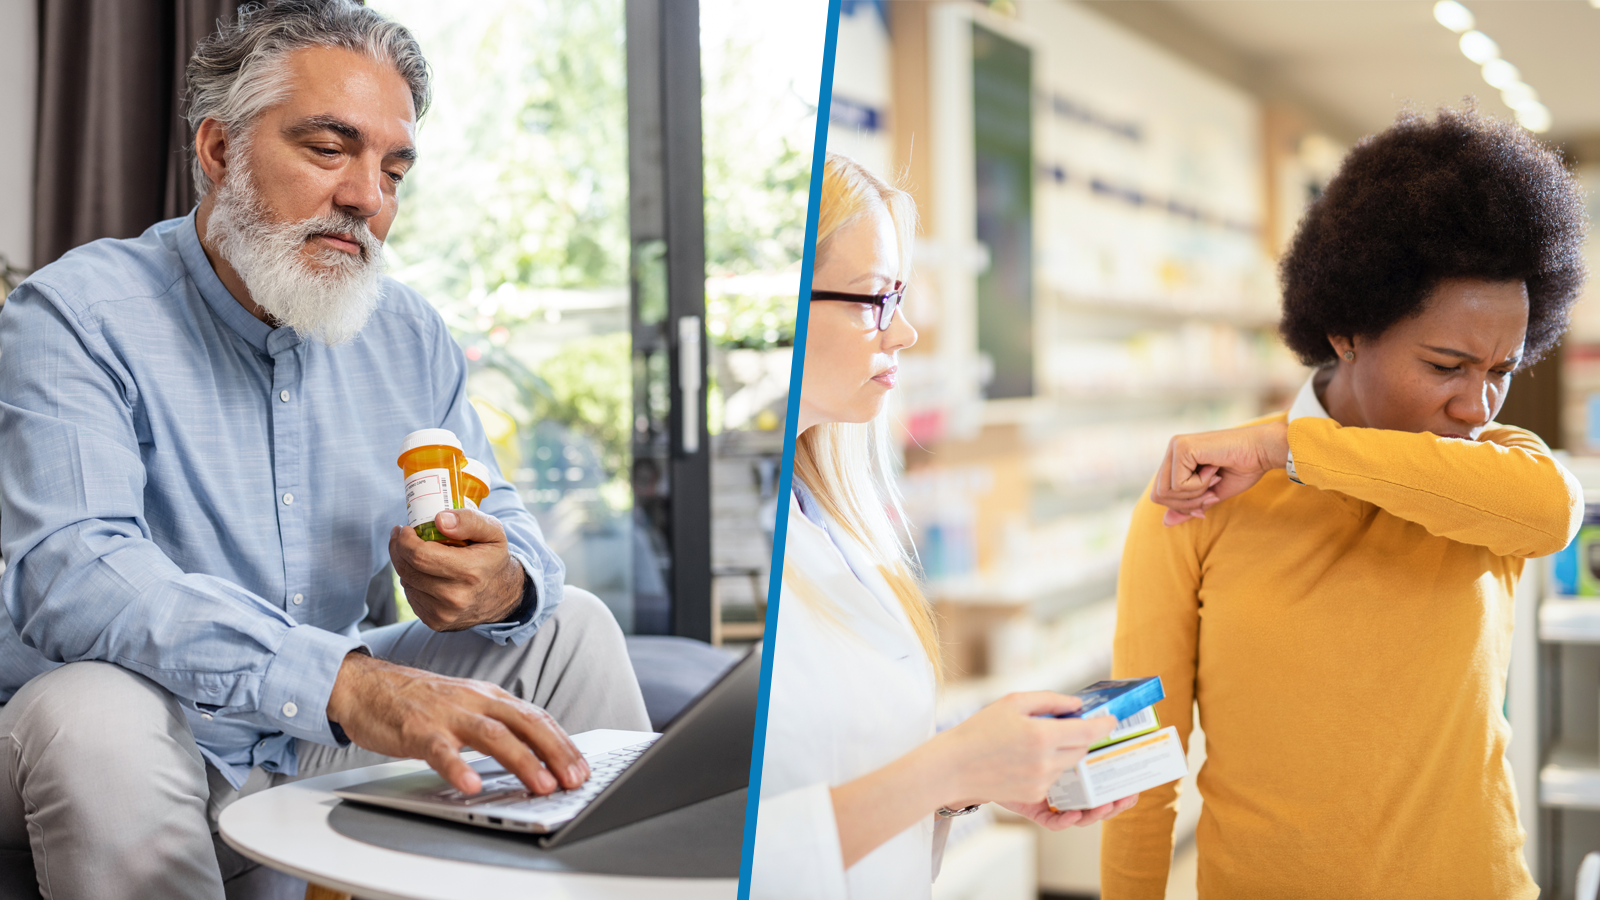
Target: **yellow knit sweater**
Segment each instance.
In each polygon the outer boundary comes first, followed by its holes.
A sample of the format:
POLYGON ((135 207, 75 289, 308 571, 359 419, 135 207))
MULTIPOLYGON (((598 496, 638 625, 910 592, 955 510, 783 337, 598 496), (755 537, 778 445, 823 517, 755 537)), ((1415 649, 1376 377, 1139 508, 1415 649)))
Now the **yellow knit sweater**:
MULTIPOLYGON (((1299 418, 1287 430, 1300 486, 1279 471, 1267 474, 1255 487, 1210 509, 1206 518, 1166 529, 1160 508, 1145 498, 1135 512, 1121 567, 1113 676, 1162 676, 1167 697, 1156 710, 1187 742, 1196 700, 1206 735, 1207 758, 1197 780, 1204 803, 1197 836, 1201 900, 1409 898, 1520 900, 1538 895, 1520 852, 1524 840, 1505 751, 1511 733, 1502 711, 1511 644, 1513 591, 1527 559, 1564 548, 1582 522, 1582 489, 1534 434, 1491 423, 1479 443, 1396 431, 1342 427, 1330 419, 1299 418)), ((1136 806, 1105 825, 1101 862, 1104 900, 1161 900, 1168 874, 1177 794, 1176 784, 1145 792, 1136 806)))

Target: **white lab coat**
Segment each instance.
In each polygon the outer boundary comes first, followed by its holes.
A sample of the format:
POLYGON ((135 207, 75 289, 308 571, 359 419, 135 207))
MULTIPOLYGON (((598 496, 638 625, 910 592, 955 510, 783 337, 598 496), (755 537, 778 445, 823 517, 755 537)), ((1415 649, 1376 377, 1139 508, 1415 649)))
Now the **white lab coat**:
POLYGON ((773 652, 773 666, 751 889, 751 900, 867 900, 929 897, 949 822, 931 816, 887 841, 846 871, 843 866, 830 789, 887 765, 935 735, 936 685, 932 667, 897 598, 859 545, 830 520, 825 531, 805 516, 791 497, 784 564, 808 575, 811 589, 783 580, 773 652))

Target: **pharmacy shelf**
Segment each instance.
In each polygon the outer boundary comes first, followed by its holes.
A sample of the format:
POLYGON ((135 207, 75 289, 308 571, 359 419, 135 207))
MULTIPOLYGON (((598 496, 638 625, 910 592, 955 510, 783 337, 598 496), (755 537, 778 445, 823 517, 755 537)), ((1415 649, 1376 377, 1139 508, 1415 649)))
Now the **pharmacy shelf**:
POLYGON ((1176 415, 1197 404, 1214 404, 1258 398, 1270 393, 1293 393, 1299 386, 1264 380, 1221 385, 1147 386, 1132 390, 1100 390, 1065 393, 1047 393, 1033 398, 986 400, 981 407, 981 423, 986 426, 1023 426, 1044 433, 1085 424, 1146 419, 1176 415))
POLYGON ((1539 609, 1539 635, 1541 640, 1548 642, 1583 643, 1600 643, 1600 598, 1587 598, 1563 596, 1545 598, 1539 609))
POLYGON ((1075 602, 1062 602, 1058 599, 1065 596, 1087 602, 1100 599, 1115 592, 1115 583, 1120 563, 1120 554, 1079 566, 1060 566, 1046 570, 1042 566, 1030 571, 1017 570, 1005 576, 982 573, 930 582, 926 592, 932 601, 976 605, 1049 607, 1057 611, 1079 604, 1075 602))
POLYGON ((1154 383, 1123 385, 1102 384, 1052 391, 1047 396, 1059 403, 1071 406, 1090 404, 1112 404, 1145 401, 1200 401, 1258 395, 1274 391, 1289 390, 1289 385, 1264 379, 1236 381, 1192 381, 1166 384, 1154 383))
POLYGON ((1031 511, 1034 521, 1048 521, 1063 517, 1104 511, 1108 508, 1138 500, 1150 484, 1151 475, 1158 466, 1158 460, 1136 479, 1111 479, 1095 482, 1042 486, 1036 483, 1031 503, 1031 511))
POLYGON ((1112 635, 1108 632, 1102 641, 1095 641, 1092 649, 1060 654, 1059 658, 1030 669, 955 682, 947 685, 941 693, 938 703, 938 720, 941 726, 953 725, 990 703, 1010 693, 1040 690, 1064 692, 1075 690, 1106 676, 1110 672, 1112 635))
POLYGON ((1108 316, 1145 320, 1167 327, 1184 319, 1217 322, 1255 330, 1276 330, 1278 323, 1276 313, 1255 312, 1209 306, 1187 306, 1156 298, 1142 299, 1123 299, 1097 298, 1067 293, 1051 290, 1049 301, 1055 310, 1072 314, 1108 316))
POLYGON ((1583 746, 1559 742, 1551 749, 1548 762, 1540 769, 1539 782, 1540 804, 1546 807, 1600 810, 1600 751, 1593 746, 1583 746))

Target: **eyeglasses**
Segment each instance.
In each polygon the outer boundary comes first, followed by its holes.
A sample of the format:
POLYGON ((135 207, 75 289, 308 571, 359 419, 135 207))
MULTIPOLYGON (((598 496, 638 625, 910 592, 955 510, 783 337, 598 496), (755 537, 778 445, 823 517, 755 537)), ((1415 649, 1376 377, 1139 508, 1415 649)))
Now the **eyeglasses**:
POLYGON ((841 301, 874 305, 878 308, 876 326, 879 331, 886 331, 891 324, 894 315, 901 303, 905 292, 905 283, 897 281, 889 291, 881 294, 858 294, 842 292, 812 290, 811 300, 841 301))

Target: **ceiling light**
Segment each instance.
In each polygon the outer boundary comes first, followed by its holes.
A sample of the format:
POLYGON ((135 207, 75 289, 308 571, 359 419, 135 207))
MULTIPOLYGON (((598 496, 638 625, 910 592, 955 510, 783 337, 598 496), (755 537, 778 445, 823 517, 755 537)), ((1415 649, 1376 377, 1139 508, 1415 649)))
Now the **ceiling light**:
POLYGON ((1547 132, 1552 127, 1552 117, 1550 111, 1541 103, 1535 102, 1517 108, 1516 115, 1519 124, 1531 131, 1537 133, 1547 132))
MULTIPOLYGON (((1457 33, 1461 33, 1472 29, 1475 23, 1475 19, 1472 13, 1464 6, 1456 0, 1440 0, 1433 6, 1433 13, 1436 20, 1445 27, 1457 33)), ((1591 0, 1592 3, 1600 4, 1600 0, 1591 0)))
POLYGON ((1513 109, 1520 109, 1526 106, 1539 103, 1537 91, 1522 82, 1514 82, 1503 89, 1501 93, 1502 100, 1513 109))
POLYGON ((1485 81, 1491 86, 1502 90, 1521 80, 1519 70, 1512 64, 1502 59, 1491 59, 1482 65, 1482 75, 1485 81))
POLYGON ((1485 34, 1480 31, 1472 30, 1462 35, 1459 44, 1462 53, 1473 62, 1481 65, 1499 56, 1499 49, 1497 44, 1485 34))

